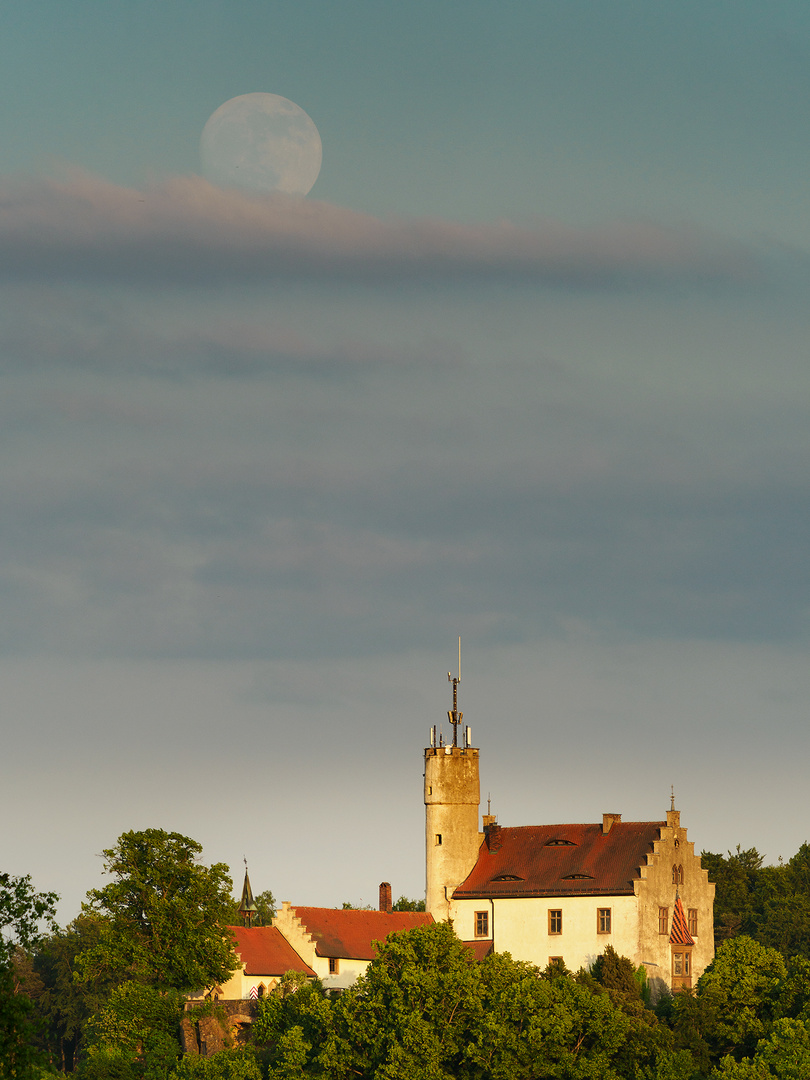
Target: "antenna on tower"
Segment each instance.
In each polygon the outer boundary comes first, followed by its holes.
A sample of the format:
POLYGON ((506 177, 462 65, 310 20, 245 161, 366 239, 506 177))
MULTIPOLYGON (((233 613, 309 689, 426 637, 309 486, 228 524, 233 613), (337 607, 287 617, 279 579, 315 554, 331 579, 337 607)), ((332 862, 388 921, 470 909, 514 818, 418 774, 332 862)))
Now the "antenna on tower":
POLYGON ((458 686, 461 680, 461 639, 459 636, 458 643, 458 676, 454 678, 448 671, 448 680, 453 684, 453 707, 452 711, 448 711, 448 718, 453 727, 453 747, 458 747, 458 727, 463 717, 463 713, 458 710, 458 686))

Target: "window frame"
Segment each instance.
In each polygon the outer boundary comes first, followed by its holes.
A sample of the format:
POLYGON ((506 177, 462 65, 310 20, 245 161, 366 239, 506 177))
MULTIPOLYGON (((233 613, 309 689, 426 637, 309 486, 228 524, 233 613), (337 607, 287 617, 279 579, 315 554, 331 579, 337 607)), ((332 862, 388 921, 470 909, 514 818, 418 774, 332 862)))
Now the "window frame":
POLYGON ((485 939, 489 937, 489 911, 485 910, 483 911, 476 911, 474 914, 474 934, 475 938, 480 938, 485 939))
POLYGON ((612 933, 612 909, 608 907, 606 908, 597 908, 597 934, 602 935, 608 935, 612 933))
POLYGON ((328 958, 329 974, 331 975, 335 975, 339 974, 339 958, 330 957, 328 958))
POLYGON ((698 935, 698 908, 689 908, 687 914, 687 923, 689 934, 695 939, 698 935))
POLYGON ((658 906, 658 931, 659 935, 669 935, 669 907, 658 906))
POLYGON ((548 909, 548 932, 549 936, 560 936, 563 931, 563 909, 548 909))

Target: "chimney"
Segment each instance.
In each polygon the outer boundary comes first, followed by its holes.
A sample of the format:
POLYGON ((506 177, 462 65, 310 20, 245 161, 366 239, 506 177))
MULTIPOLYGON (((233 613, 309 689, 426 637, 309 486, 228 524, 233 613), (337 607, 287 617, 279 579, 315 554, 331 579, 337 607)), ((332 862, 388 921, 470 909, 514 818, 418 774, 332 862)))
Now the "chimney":
POLYGON ((613 825, 621 822, 621 814, 611 813, 603 813, 602 831, 602 835, 607 835, 610 831, 613 825))
POLYGON ((500 836, 501 828, 494 819, 491 823, 485 823, 484 829, 487 848, 490 853, 494 853, 500 850, 502 841, 500 836))
POLYGON ((390 883, 384 882, 379 885, 379 912, 392 913, 392 891, 390 883))

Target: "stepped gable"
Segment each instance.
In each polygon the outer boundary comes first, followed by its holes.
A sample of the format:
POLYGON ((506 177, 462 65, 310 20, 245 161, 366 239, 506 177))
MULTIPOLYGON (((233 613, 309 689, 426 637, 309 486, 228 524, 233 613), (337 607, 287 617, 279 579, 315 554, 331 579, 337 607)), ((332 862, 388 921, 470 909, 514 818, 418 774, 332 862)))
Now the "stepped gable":
POLYGON ((691 946, 695 944, 694 940, 688 929, 688 924, 680 897, 676 898, 673 914, 672 927, 669 939, 670 943, 687 946, 691 946))
POLYGON ((621 822, 618 815, 607 815, 604 824, 571 824, 513 827, 489 826, 474 868, 453 893, 453 899, 502 898, 580 895, 585 894, 607 895, 634 894, 634 883, 641 878, 640 868, 647 864, 666 822, 621 822))
POLYGON ((372 942, 383 941, 390 934, 431 924, 435 921, 430 914, 423 912, 386 912, 371 910, 337 909, 295 906, 293 910, 304 932, 308 933, 315 944, 316 956, 350 959, 373 960, 377 954, 372 942))
POLYGON ((316 973, 302 960, 278 929, 272 926, 253 927, 232 926, 228 928, 234 939, 234 948, 245 969, 246 975, 273 976, 280 976, 289 971, 302 972, 313 979, 316 973))

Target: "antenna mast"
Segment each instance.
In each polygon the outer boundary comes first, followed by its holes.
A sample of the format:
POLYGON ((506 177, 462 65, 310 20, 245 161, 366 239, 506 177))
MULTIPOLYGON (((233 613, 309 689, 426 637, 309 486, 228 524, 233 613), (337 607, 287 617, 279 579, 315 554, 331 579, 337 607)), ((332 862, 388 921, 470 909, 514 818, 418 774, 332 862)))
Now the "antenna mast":
POLYGON ((454 678, 448 671, 448 680, 453 684, 453 707, 452 711, 448 711, 448 718, 453 726, 453 747, 458 747, 458 742, 457 738, 458 730, 458 726, 463 718, 463 713, 458 710, 458 686, 461 680, 461 639, 459 636, 458 643, 458 676, 454 678))

